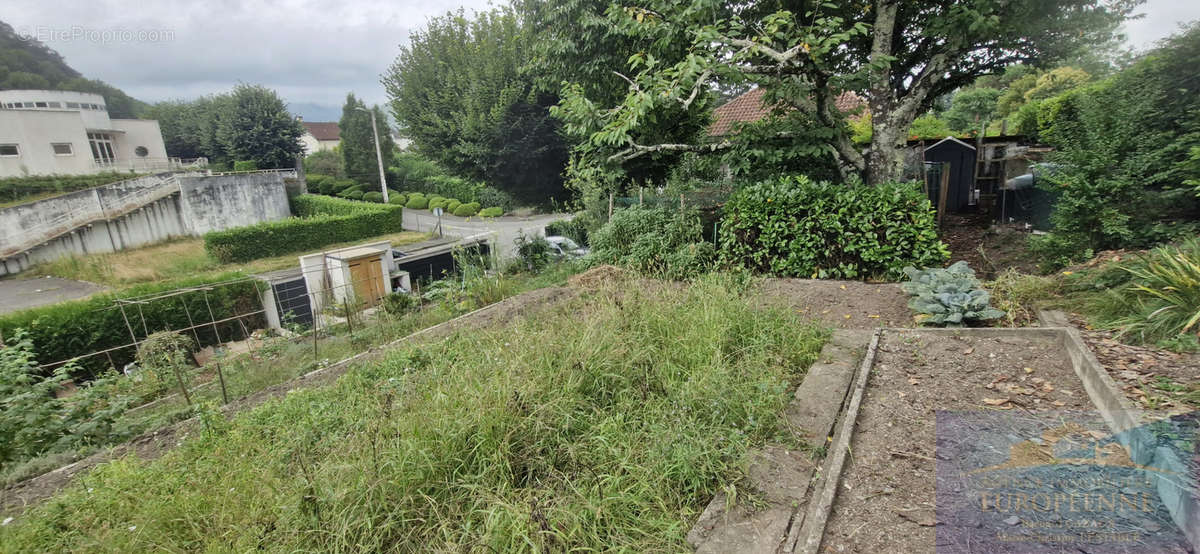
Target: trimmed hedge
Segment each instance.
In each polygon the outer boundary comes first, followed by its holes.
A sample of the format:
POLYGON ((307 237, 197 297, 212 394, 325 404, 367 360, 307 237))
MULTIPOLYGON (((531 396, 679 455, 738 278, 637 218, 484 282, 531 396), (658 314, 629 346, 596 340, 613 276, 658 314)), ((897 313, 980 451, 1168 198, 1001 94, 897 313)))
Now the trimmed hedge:
POLYGON ((490 207, 479 211, 478 215, 485 217, 497 217, 503 215, 504 212, 502 208, 498 207, 490 207))
POLYGON ((363 199, 364 193, 360 190, 356 190, 352 189, 347 191, 344 191, 337 196, 347 199, 354 200, 359 200, 363 199))
POLYGON ((397 205, 404 206, 407 202, 407 196, 402 193, 397 193, 393 194, 389 193, 389 199, 388 203, 393 205, 397 205))
POLYGON ((32 196, 50 193, 65 193, 97 187, 128 179, 134 178, 138 176, 130 173, 115 173, 111 172, 91 175, 67 176, 37 176, 0 179, 0 202, 8 202, 20 200, 32 196))
POLYGON ((205 235, 205 248, 212 256, 225 263, 239 262, 315 249, 331 244, 351 241, 383 234, 402 231, 401 210, 396 206, 355 201, 315 195, 300 195, 293 199, 293 207, 298 217, 209 233, 205 235))
POLYGON ((441 208, 445 209, 448 203, 448 199, 442 198, 438 198, 430 199, 428 206, 428 210, 432 211, 437 208, 441 208))
POLYGON ((933 267, 942 265, 949 257, 949 250, 938 238, 935 215, 928 198, 912 183, 887 183, 869 187, 817 182, 800 175, 743 187, 726 202, 719 232, 722 262, 771 275, 813 278, 882 278, 894 280, 903 277, 905 266, 933 267))
POLYGON ((414 195, 410 196, 407 203, 406 203, 405 207, 411 209, 427 209, 429 202, 429 200, 423 197, 423 196, 414 195))
MULTIPOLYGON (((234 283, 213 287, 207 291, 208 304, 202 291, 192 292, 126 307, 126 315, 139 341, 148 333, 190 327, 188 313, 197 325, 209 321, 208 308, 210 304, 215 319, 219 320, 262 309, 254 282, 237 273, 228 273, 208 278, 196 278, 135 286, 118 293, 103 293, 83 299, 34 308, 0 316, 0 331, 6 337, 12 337, 18 327, 25 329, 33 341, 40 363, 50 363, 131 343, 130 334, 121 310, 113 307, 113 299, 142 296, 206 284, 240 280, 234 283)), ((109 367, 109 355, 117 371, 134 359, 134 348, 127 348, 77 361, 84 373, 74 377, 88 377, 98 374, 109 367)), ((244 339, 241 325, 234 320, 217 324, 217 330, 224 341, 244 339)), ((211 325, 204 325, 194 330, 202 347, 218 342, 211 325)), ((263 323, 261 314, 244 319, 247 329, 259 328, 263 323)))
POLYGON ((362 200, 365 201, 375 203, 383 203, 383 194, 380 192, 369 192, 362 195, 362 200))
POLYGON ((449 199, 445 207, 446 211, 453 213, 456 208, 462 204, 462 202, 456 199, 449 199))
POLYGON ((456 216, 463 217, 470 217, 476 215, 478 212, 478 208, 472 203, 467 203, 465 204, 461 204, 455 209, 451 213, 456 216))

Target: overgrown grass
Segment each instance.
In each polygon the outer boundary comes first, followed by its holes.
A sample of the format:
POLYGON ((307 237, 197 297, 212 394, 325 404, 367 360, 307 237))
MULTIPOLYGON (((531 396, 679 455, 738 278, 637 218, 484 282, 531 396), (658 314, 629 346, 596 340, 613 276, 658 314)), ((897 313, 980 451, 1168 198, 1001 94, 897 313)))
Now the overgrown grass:
POLYGON ((1055 302, 1061 292, 1062 284, 1058 276, 1042 276, 1025 274, 1011 268, 996 276, 994 280, 985 283, 985 287, 990 291, 992 304, 998 309, 1005 311, 1005 316, 998 321, 1002 326, 1013 327, 1028 326, 1037 320, 1037 310, 1055 302))
POLYGON ((1117 330, 1123 339, 1135 343, 1162 344, 1168 346, 1193 344, 1194 340, 1180 342, 1182 337, 1200 337, 1200 238, 1193 238, 1175 245, 1164 245, 1142 254, 1072 277, 1068 281, 1070 306, 1087 316, 1094 326, 1117 330))
MULTIPOLYGON (((233 271, 256 273, 298 266, 298 256, 294 254, 261 259, 243 263, 223 264, 205 251, 203 238, 172 240, 140 248, 111 253, 68 257, 36 266, 26 273, 40 275, 47 275, 96 283, 116 287, 134 284, 233 271)), ((373 241, 390 240, 395 247, 427 239, 429 234, 413 232, 401 232, 326 247, 332 249, 373 241)))
POLYGON ((815 357, 827 333, 782 309, 759 309, 719 275, 686 286, 614 289, 586 296, 504 327, 470 332, 389 355, 384 361, 354 369, 330 387, 295 392, 227 422, 216 416, 205 417, 205 431, 153 463, 127 458, 96 469, 56 498, 0 528, 4 551, 249 551, 585 551, 678 552, 686 549, 685 533, 715 490, 740 476, 747 451, 780 431, 779 414, 792 388, 815 357))

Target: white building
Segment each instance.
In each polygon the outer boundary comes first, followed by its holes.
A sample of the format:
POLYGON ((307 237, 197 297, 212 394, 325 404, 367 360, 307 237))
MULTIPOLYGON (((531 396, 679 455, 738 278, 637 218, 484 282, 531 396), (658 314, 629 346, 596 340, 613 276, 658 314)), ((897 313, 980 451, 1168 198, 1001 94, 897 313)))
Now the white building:
POLYGON ((300 138, 306 155, 321 151, 331 150, 340 144, 340 128, 338 122, 301 122, 306 132, 300 138))
POLYGON ((175 169, 194 163, 167 157, 158 121, 150 120, 110 118, 101 95, 67 91, 37 90, 0 90, 0 177, 15 177, 33 175, 66 175, 118 171, 148 172, 175 169))

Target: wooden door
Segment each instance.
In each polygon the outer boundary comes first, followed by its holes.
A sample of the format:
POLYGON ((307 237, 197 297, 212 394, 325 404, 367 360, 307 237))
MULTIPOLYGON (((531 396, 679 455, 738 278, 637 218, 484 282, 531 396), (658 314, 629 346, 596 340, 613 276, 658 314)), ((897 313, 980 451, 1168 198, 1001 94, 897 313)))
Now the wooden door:
POLYGON ((385 290, 382 280, 381 258, 363 258, 351 261, 349 265, 351 279, 353 284, 353 289, 359 302, 368 307, 377 305, 385 290))

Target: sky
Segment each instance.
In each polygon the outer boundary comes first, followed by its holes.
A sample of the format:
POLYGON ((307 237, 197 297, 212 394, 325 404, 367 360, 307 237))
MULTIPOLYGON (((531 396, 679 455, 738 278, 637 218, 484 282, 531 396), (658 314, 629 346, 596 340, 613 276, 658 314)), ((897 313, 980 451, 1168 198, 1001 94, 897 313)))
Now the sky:
MULTIPOLYGON (((463 7, 469 11, 488 9, 488 0, 350 0, 339 5, 338 0, 190 0, 118 1, 4 0, 5 7, 0 17, 20 33, 37 37, 64 56, 68 64, 88 78, 100 79, 118 87, 134 97, 149 102, 174 99, 188 99, 229 90, 238 83, 262 84, 279 92, 293 111, 308 121, 338 120, 346 93, 352 92, 369 103, 386 103, 387 97, 379 78, 392 63, 401 44, 430 17, 463 7)), ((1149 0, 1139 11, 1148 15, 1125 26, 1131 45, 1143 49, 1178 29, 1178 23, 1200 19, 1200 2, 1193 0, 1149 0)))

